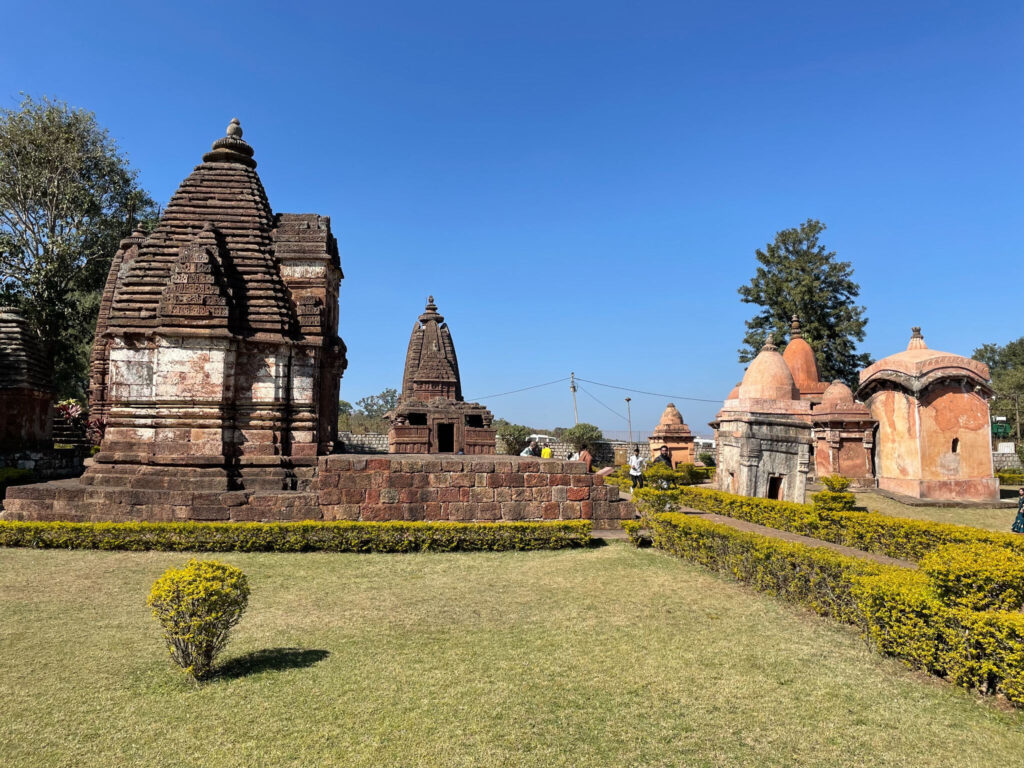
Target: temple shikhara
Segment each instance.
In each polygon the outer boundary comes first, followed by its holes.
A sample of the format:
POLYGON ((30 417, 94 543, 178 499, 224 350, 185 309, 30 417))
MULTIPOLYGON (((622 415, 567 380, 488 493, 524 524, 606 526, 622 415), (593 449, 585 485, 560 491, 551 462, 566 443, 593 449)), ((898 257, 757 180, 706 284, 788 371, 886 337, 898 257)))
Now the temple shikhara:
POLYGON ((45 354, 39 336, 19 311, 10 307, 0 307, 0 450, 12 450, 35 447, 52 441, 54 391, 45 354))
POLYGON ((148 474, 164 474, 169 482, 214 489, 292 489, 309 479, 317 455, 331 451, 336 433, 339 378, 346 364, 344 346, 338 336, 338 292, 342 273, 329 219, 315 214, 274 214, 257 173, 252 148, 243 139, 239 121, 233 120, 224 138, 219 139, 173 195, 151 235, 137 232, 123 241, 114 259, 102 302, 92 360, 90 390, 91 412, 105 420, 105 433, 96 462, 85 479, 123 475, 128 467, 146 467, 148 474))
POLYGON ((439 313, 431 295, 412 330, 406 357, 401 395, 395 409, 388 414, 391 424, 388 436, 389 453, 448 453, 472 455, 495 453, 496 431, 492 426, 493 416, 483 405, 464 402, 457 358, 451 334, 443 316, 439 313))

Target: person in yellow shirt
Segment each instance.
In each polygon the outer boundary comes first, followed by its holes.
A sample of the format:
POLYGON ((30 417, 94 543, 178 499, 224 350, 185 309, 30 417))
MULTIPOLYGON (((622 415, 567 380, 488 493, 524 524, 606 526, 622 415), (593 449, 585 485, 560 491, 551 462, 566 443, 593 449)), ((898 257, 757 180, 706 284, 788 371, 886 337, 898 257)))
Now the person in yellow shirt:
POLYGON ((541 450, 541 458, 545 459, 549 459, 553 457, 553 453, 551 448, 549 445, 545 445, 541 450))

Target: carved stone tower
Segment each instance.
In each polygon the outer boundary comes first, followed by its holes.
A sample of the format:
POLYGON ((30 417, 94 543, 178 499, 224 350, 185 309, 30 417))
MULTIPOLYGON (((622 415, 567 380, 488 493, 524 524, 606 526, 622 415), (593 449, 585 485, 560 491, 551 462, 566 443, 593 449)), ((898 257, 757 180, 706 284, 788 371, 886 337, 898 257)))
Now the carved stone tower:
POLYGON ((495 454, 495 430, 491 426, 493 418, 489 410, 477 403, 466 403, 463 399, 458 364, 450 331, 431 296, 413 329, 408 348, 403 378, 403 389, 397 406, 389 415, 391 423, 388 439, 390 453, 444 453, 495 454))

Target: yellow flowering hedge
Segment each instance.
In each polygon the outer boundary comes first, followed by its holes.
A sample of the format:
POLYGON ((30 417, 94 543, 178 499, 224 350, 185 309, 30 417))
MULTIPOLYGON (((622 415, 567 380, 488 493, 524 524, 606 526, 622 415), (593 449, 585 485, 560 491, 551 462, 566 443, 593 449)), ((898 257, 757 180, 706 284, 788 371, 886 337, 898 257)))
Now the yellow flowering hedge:
POLYGON ((1016 705, 1024 706, 1024 614, 1008 611, 975 611, 942 601, 927 572, 873 563, 820 548, 773 539, 681 513, 652 513, 645 509, 645 520, 622 523, 634 542, 639 542, 639 531, 647 526, 655 546, 680 557, 732 576, 758 590, 810 608, 818 614, 861 627, 870 643, 881 653, 899 658, 910 665, 944 677, 961 686, 989 694, 1000 693, 1016 705))
POLYGON ((323 551, 346 552, 491 551, 554 549, 587 546, 591 540, 591 520, 472 523, 446 522, 367 522, 217 523, 213 522, 121 523, 21 522, 0 521, 0 546, 76 549, 195 551, 323 551))
POLYGON ((943 545, 933 550, 920 561, 921 570, 926 574, 937 597, 946 604, 978 611, 990 610, 1019 611, 1024 605, 1024 556, 1008 549, 983 543, 943 545))
POLYGON ((192 559, 182 569, 169 569, 153 584, 147 602, 163 629, 165 641, 171 657, 190 676, 198 682, 212 675, 214 659, 227 644, 230 631, 239 621, 248 603, 249 589, 247 578, 239 569, 214 561, 200 561, 192 559))

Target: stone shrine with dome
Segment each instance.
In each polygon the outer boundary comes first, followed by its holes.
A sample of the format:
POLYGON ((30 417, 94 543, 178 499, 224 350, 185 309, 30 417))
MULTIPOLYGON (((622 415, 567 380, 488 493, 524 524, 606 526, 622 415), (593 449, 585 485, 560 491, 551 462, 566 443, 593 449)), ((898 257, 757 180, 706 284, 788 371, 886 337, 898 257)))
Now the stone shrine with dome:
POLYGON ((662 415, 658 424, 648 438, 650 453, 652 459, 658 455, 662 446, 666 446, 669 450, 671 463, 673 468, 680 464, 695 464, 695 439, 688 425, 684 423, 682 415, 673 403, 669 403, 662 415))
POLYGON ((749 366, 735 396, 727 399, 711 425, 715 429, 718 454, 715 482, 717 489, 737 494, 803 502, 805 493, 812 445, 810 414, 811 402, 803 399, 788 365, 770 335, 761 351, 749 366))

